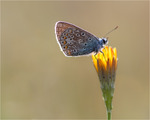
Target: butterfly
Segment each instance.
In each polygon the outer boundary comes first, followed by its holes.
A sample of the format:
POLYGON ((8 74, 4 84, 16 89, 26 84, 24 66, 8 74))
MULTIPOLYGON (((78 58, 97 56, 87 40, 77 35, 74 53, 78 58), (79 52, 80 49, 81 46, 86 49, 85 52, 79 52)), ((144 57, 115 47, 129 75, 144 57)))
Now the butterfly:
MULTIPOLYGON (((73 56, 77 56, 90 55, 92 53, 93 53, 97 54, 98 52, 102 52, 102 48, 104 48, 104 47, 108 42, 107 38, 99 38, 92 34, 77 26, 67 22, 61 21, 57 21, 55 25, 55 32, 56 38, 61 50, 64 54, 65 56, 69 57, 73 56)), ((115 30, 117 28, 116 26, 115 30)), ((109 32, 110 33, 112 30, 109 32)))

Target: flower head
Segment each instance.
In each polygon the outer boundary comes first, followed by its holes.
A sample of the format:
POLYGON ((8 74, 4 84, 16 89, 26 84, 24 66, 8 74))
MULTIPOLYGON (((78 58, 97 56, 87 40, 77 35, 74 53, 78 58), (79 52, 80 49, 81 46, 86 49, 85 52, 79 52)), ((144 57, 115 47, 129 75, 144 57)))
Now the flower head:
POLYGON ((103 96, 107 110, 108 115, 108 119, 109 119, 111 115, 112 105, 112 101, 114 90, 114 85, 116 73, 117 65, 117 52, 116 48, 112 49, 113 48, 107 46, 102 50, 103 51, 96 54, 97 55, 93 54, 92 56, 93 62, 99 77, 100 82, 103 95, 103 96))
POLYGON ((116 48, 112 49, 111 47, 106 46, 102 51, 103 53, 100 52, 96 55, 93 54, 92 56, 94 65, 99 76, 101 79, 101 77, 106 78, 109 76, 109 77, 113 77, 111 76, 115 77, 114 74, 115 76, 115 72, 117 68, 117 52, 116 48))

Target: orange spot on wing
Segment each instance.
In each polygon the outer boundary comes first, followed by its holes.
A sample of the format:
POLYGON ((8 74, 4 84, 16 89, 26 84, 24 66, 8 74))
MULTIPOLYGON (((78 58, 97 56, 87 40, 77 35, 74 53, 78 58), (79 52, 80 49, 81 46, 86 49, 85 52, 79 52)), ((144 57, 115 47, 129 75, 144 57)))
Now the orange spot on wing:
POLYGON ((68 51, 68 54, 71 55, 71 53, 72 52, 68 51))
POLYGON ((65 39, 66 39, 65 35, 64 38, 65 39))
POLYGON ((67 47, 69 46, 65 46, 65 49, 69 48, 67 47))
POLYGON ((64 41, 64 44, 66 44, 66 41, 64 41))

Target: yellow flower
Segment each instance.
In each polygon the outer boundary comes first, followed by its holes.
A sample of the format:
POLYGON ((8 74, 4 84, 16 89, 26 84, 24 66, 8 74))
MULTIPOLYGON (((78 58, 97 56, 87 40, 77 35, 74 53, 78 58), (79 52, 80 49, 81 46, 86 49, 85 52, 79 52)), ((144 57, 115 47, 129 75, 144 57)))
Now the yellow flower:
POLYGON ((93 54, 92 56, 93 62, 97 72, 102 76, 99 77, 108 77, 106 76, 107 74, 112 75, 110 74, 114 75, 117 68, 117 52, 116 48, 112 49, 111 47, 105 46, 103 50, 101 51, 105 54, 102 54, 100 51, 97 55, 93 54))
POLYGON ((103 50, 95 55, 94 53, 92 56, 93 62, 99 77, 100 82, 103 95, 103 96, 107 110, 108 120, 112 119, 111 118, 112 102, 113 95, 114 91, 114 85, 116 73, 117 65, 117 52, 116 48, 112 49, 111 47, 105 46, 103 50))

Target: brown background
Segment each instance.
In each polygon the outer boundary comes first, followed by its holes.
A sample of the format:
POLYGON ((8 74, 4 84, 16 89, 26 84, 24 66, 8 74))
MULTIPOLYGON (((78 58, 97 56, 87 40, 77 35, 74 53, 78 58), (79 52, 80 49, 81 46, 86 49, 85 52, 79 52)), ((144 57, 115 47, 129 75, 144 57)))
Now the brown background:
POLYGON ((54 29, 55 22, 60 21, 66 21, 75 24, 99 37, 101 37, 111 29, 118 25, 120 27, 109 35, 109 45, 117 48, 119 61, 118 60, 118 65, 113 103, 112 118, 115 119, 148 119, 149 115, 149 90, 148 72, 149 60, 149 20, 148 15, 149 7, 149 3, 145 1, 146 2, 119 2, 85 1, 81 2, 53 1, 42 2, 38 1, 32 2, 8 2, 1 2, 1 24, 2 22, 1 31, 2 62, 1 77, 1 102, 2 111, 1 116, 8 119, 13 118, 23 119, 21 118, 53 119, 57 118, 62 119, 83 119, 106 119, 106 111, 97 74, 93 66, 91 57, 75 57, 66 58, 60 50, 55 38, 54 29))

